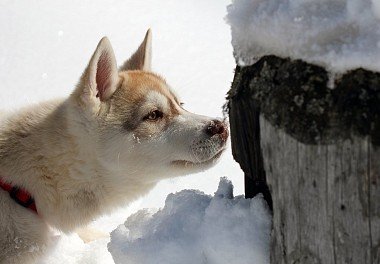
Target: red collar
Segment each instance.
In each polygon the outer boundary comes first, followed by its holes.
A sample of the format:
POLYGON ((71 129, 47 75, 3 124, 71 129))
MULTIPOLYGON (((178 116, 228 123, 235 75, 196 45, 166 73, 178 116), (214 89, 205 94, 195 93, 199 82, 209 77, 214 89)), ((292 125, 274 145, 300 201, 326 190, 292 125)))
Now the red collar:
POLYGON ((24 189, 20 188, 16 186, 11 186, 13 185, 6 183, 0 176, 0 188, 1 188, 6 191, 9 192, 11 198, 17 202, 19 204, 24 207, 28 208, 32 210, 38 215, 35 202, 33 198, 29 192, 24 189))

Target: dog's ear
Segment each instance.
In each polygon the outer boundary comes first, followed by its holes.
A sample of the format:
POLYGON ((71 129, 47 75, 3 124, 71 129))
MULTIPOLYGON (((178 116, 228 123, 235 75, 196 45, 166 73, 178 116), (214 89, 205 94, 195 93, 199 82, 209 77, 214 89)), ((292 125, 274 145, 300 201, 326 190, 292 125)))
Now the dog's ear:
POLYGON ((148 29, 148 30, 142 43, 141 43, 139 47, 133 55, 121 66, 119 70, 121 71, 134 70, 139 70, 150 71, 151 69, 151 62, 152 54, 151 50, 152 40, 152 36, 151 29, 148 29))
POLYGON ((98 101, 105 101, 110 98, 116 89, 117 88, 118 76, 117 64, 112 47, 107 37, 103 37, 100 41, 89 63, 82 76, 75 92, 78 96, 86 101, 94 99, 98 101))

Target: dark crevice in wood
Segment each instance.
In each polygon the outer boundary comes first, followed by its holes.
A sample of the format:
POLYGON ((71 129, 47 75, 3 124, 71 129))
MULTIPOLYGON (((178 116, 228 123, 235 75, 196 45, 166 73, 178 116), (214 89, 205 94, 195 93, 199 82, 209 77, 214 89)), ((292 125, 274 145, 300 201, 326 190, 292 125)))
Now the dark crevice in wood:
MULTIPOLYGON (((284 260, 287 260, 287 252, 285 240, 285 223, 283 222, 281 222, 280 230, 281 234, 280 232, 281 238, 281 243, 283 248, 282 251, 282 256, 284 260)), ((282 211, 281 214, 282 215, 283 215, 282 211)), ((283 218, 282 216, 281 218, 283 218)))
MULTIPOLYGON (((371 220, 372 215, 371 214, 371 163, 370 165, 371 159, 371 144, 369 140, 367 140, 367 173, 366 177, 367 183, 367 187, 368 211, 368 220, 369 236, 370 248, 372 249, 373 247, 372 235, 371 220)), ((372 252, 373 251, 371 249, 369 253, 370 255, 370 259, 373 264, 374 258, 372 252)))
MULTIPOLYGON (((227 107, 230 118, 231 135, 232 147, 232 151, 234 158, 240 165, 245 174, 245 198, 252 198, 261 192, 271 211, 273 209, 272 198, 267 184, 266 179, 260 142, 260 125, 259 121, 260 113, 258 108, 253 104, 249 96, 239 93, 242 96, 236 96, 237 92, 234 97, 228 97, 229 101, 227 107)), ((240 68, 236 69, 234 81, 232 87, 236 89, 244 90, 244 85, 249 83, 241 83, 242 79, 239 78, 240 68)))
MULTIPOLYGON (((299 144, 300 143, 296 142, 296 158, 297 166, 296 171, 298 180, 297 181, 297 185, 295 190, 297 193, 297 200, 296 207, 297 205, 297 209, 299 212, 301 208, 300 198, 301 200, 300 193, 300 185, 299 187, 300 180, 299 182, 300 174, 300 169, 299 148, 299 144)), ((297 227, 298 248, 298 252, 300 252, 302 248, 302 239, 301 235, 302 231, 302 227, 303 226, 299 225, 297 227)), ((298 223, 302 222, 301 221, 299 213, 297 218, 298 223)))

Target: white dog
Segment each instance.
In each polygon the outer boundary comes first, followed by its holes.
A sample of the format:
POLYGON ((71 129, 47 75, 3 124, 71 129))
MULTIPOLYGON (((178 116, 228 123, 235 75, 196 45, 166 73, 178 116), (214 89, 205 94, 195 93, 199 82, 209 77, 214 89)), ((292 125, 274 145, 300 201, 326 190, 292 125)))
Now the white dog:
POLYGON ((0 125, 0 263, 33 263, 46 252, 52 242, 51 227, 67 232, 72 232, 113 209, 146 193, 162 179, 197 172, 212 166, 225 148, 228 132, 226 124, 220 120, 194 114, 184 110, 181 103, 164 79, 151 72, 151 33, 149 29, 144 40, 138 49, 127 62, 118 69, 112 48, 107 38, 103 38, 99 43, 90 61, 73 93, 67 99, 47 102, 26 108, 15 114, 7 116, 0 125))

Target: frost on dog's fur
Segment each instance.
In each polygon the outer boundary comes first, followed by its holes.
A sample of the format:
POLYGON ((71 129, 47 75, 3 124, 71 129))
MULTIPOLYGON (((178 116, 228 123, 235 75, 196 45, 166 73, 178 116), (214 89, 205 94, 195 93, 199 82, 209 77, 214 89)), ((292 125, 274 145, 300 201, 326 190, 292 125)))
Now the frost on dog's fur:
POLYGON ((192 173, 211 167, 224 149, 228 133, 226 126, 222 121, 191 113, 183 109, 180 102, 164 79, 156 74, 149 72, 151 68, 151 34, 149 30, 144 40, 133 56, 118 69, 111 45, 107 37, 101 40, 80 79, 73 93, 66 100, 56 100, 29 107, 7 117, 0 126, 0 175, 6 182, 26 189, 35 199, 38 215, 20 206, 10 198, 8 193, 0 189, 0 263, 24 263, 33 262, 53 244, 55 239, 50 232, 51 227, 67 232, 72 232, 88 223, 94 219, 118 206, 131 201, 146 193, 161 179, 192 173))

